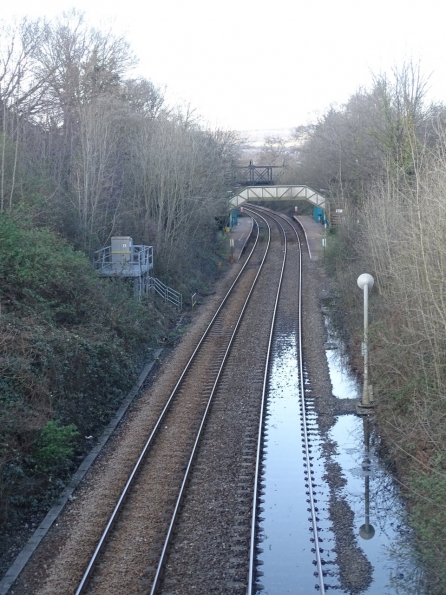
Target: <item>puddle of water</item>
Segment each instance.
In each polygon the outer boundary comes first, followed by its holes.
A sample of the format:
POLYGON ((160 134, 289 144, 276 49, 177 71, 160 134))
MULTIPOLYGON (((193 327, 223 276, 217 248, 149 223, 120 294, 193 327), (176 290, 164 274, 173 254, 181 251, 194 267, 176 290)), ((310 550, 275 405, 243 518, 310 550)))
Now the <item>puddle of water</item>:
POLYGON ((327 343, 333 344, 336 348, 326 350, 326 355, 329 367, 330 377, 332 384, 332 392, 335 397, 343 399, 348 399, 357 398, 360 390, 360 387, 357 378, 351 372, 346 363, 345 348, 341 340, 339 340, 331 328, 328 317, 326 315, 325 320, 328 336, 327 343))
MULTIPOLYGON (((372 582, 369 587, 362 591, 360 595, 393 595, 409 593, 410 576, 416 574, 415 565, 402 547, 409 532, 404 525, 404 506, 392 478, 383 465, 376 452, 374 431, 370 420, 354 415, 339 416, 330 433, 330 437, 337 445, 337 454, 331 458, 341 466, 343 475, 347 481, 341 492, 348 502, 354 514, 354 531, 359 546, 363 551, 373 567, 372 582)), ((341 398, 361 399, 361 385, 345 364, 345 347, 330 329, 329 320, 326 320, 329 341, 337 344, 339 349, 326 351, 327 358, 334 396, 341 398)))
MULTIPOLYGON (((308 475, 304 463, 299 385, 301 381, 297 366, 297 351, 294 334, 280 336, 278 342, 280 346, 271 364, 268 392, 267 418, 265 426, 268 441, 265 446, 263 463, 262 520, 259 524, 260 552, 257 558, 257 567, 260 572, 257 580, 263 587, 256 595, 308 595, 319 590, 315 573, 311 523, 308 499, 308 475)), ((330 433, 331 440, 337 444, 337 451, 330 459, 340 465, 347 484, 340 489, 339 496, 346 500, 354 513, 354 532, 356 543, 372 566, 371 582, 360 591, 354 591, 358 595, 399 595, 411 592, 408 587, 409 575, 415 567, 406 558, 399 558, 400 545, 408 534, 401 520, 404 516, 404 509, 391 477, 382 466, 376 452, 373 429, 365 425, 364 419, 354 415, 339 416, 330 433)), ((349 593, 340 586, 340 575, 334 552, 335 540, 329 514, 329 491, 324 479, 326 460, 323 456, 313 399, 307 397, 305 401, 308 428, 311 439, 312 479, 318 506, 318 525, 326 574, 324 582, 328 590, 349 593)), ((342 344, 331 334, 329 342, 338 341, 339 349, 326 351, 331 379, 339 398, 359 398, 360 385, 345 365, 342 355, 342 344)), ((304 387, 308 381, 304 372, 304 387)))
POLYGON ((397 546, 403 536, 404 527, 400 524, 405 510, 400 500, 392 479, 382 466, 375 451, 371 424, 366 418, 362 419, 355 415, 346 415, 339 417, 330 432, 331 439, 337 443, 337 454, 331 457, 340 465, 347 483, 341 490, 341 494, 346 498, 354 514, 354 532, 358 544, 373 567, 371 585, 360 593, 374 595, 395 595, 402 592, 390 584, 397 578, 404 579, 397 558, 389 556, 389 549, 397 546))
MULTIPOLYGON (((301 404, 299 398, 299 377, 297 365, 297 352, 294 334, 280 337, 280 347, 272 363, 268 391, 268 416, 265 427, 268 437, 263 460, 264 467, 263 520, 260 524, 259 536, 263 539, 259 545, 263 550, 258 557, 259 568, 263 574, 258 580, 263 586, 263 590, 257 592, 266 595, 307 595, 317 589, 318 578, 314 576, 312 530, 305 477, 307 476, 302 450, 301 404)), ((325 503, 320 490, 324 469, 319 447, 319 434, 316 424, 316 415, 311 410, 311 403, 307 402, 308 414, 308 426, 311 435, 313 482, 317 488, 321 536, 326 534, 327 570, 330 570, 331 555, 328 540, 329 525, 325 519, 325 503)))
POLYGON ((344 367, 339 349, 331 349, 326 351, 327 360, 330 368, 330 376, 332 384, 332 392, 335 397, 343 399, 347 399, 357 398, 358 394, 358 380, 344 367))

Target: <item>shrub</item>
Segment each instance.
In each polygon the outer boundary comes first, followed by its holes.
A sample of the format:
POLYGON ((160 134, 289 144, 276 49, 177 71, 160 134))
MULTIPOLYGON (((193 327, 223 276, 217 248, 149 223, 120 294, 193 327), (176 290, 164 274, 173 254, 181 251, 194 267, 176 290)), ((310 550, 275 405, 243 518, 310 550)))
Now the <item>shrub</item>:
POLYGON ((42 430, 36 446, 37 446, 34 457, 37 468, 45 472, 55 471, 66 463, 68 458, 73 454, 79 433, 75 425, 71 424, 63 427, 58 420, 48 421, 42 430))
POLYGON ((65 241, 47 229, 38 229, 8 217, 2 217, 0 223, 0 518, 7 521, 35 503, 40 506, 49 501, 62 486, 73 466, 72 454, 86 453, 85 441, 78 441, 78 434, 97 435, 109 421, 135 380, 137 372, 146 360, 148 346, 155 343, 158 334, 167 335, 170 321, 151 301, 138 301, 124 281, 99 278, 85 255, 72 249, 65 241))

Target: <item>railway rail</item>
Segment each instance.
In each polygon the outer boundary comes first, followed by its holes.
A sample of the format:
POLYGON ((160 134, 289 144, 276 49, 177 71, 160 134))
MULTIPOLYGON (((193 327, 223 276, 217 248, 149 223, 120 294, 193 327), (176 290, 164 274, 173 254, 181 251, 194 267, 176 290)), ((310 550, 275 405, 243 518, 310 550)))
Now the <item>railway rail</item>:
MULTIPOLYGON (((305 465, 307 472, 305 478, 312 531, 313 550, 315 557, 316 574, 318 579, 318 591, 325 594, 324 573, 324 562, 321 555, 321 548, 318 526, 318 509, 315 495, 312 466, 311 444, 309 438, 304 385, 304 363, 302 339, 302 252, 303 246, 298 232, 297 223, 282 215, 275 214, 276 220, 286 234, 283 225, 287 227, 291 236, 291 249, 295 244, 295 249, 289 251, 285 246, 285 253, 291 262, 288 268, 289 282, 293 283, 293 270, 295 277, 297 288, 283 292, 288 296, 293 293, 297 298, 296 319, 295 329, 297 346, 299 383, 299 397, 302 415, 302 442, 305 465)), ((256 575, 259 571, 256 553, 256 545, 258 541, 258 520, 263 511, 261 498, 262 488, 262 457, 266 440, 265 431, 265 420, 267 389, 271 352, 277 345, 277 324, 271 330, 271 337, 262 395, 262 402, 259 428, 254 487, 251 529, 248 583, 247 595, 252 595, 260 590, 256 580, 256 575)), ((277 306, 279 319, 286 314, 280 312, 280 304, 278 295, 277 306)), ((262 207, 256 207, 255 212, 263 212, 268 211, 262 207)))
MULTIPOLYGON (((137 515, 140 519, 143 509, 140 500, 146 500, 148 487, 156 479, 150 469, 156 466, 158 475, 167 460, 176 455, 176 481, 163 495, 164 502, 175 501, 171 518, 158 563, 147 572, 147 565, 141 559, 146 570, 143 580, 144 584, 152 583, 151 593, 155 592, 159 582, 162 565, 202 433, 222 371, 245 309, 265 261, 270 243, 269 238, 265 248, 259 247, 257 240, 242 270, 226 295, 179 378, 160 415, 129 478, 77 589, 76 594, 87 592, 113 592, 117 584, 116 570, 122 555, 127 556, 120 546, 115 544, 123 541, 122 534, 134 530, 134 523, 120 521, 119 531, 111 531, 118 517, 122 518, 128 507, 127 516, 133 516, 135 509, 139 510, 137 515), (140 494, 132 494, 136 476, 143 487, 140 494), (170 437, 160 436, 164 429, 174 428, 174 434, 170 437), (107 549, 107 562, 98 567, 98 562, 103 554, 107 549), (184 472, 178 481, 178 467, 184 472), (184 431, 189 425, 190 431, 184 431), (95 581, 91 581, 93 573, 95 581), (116 564, 110 560, 116 559, 116 564)), ((119 586, 116 592, 122 592, 122 587, 129 593, 129 573, 121 574, 126 584, 119 586)), ((163 532, 156 531, 152 540, 156 544, 151 548, 156 550, 163 532)), ((146 526, 144 544, 148 541, 146 526)), ((166 518, 166 507, 161 516, 166 518)), ((157 519, 161 525, 163 519, 157 519)), ((164 477, 164 484, 168 483, 164 477)))
MULTIPOLYGON (((204 427, 231 348, 258 279, 262 278, 264 283, 270 283, 277 265, 268 254, 270 229, 261 262, 252 264, 258 251, 253 250, 251 257, 245 265, 245 272, 227 295, 219 311, 211 322, 205 336, 188 363, 187 370, 181 376, 165 407, 162 415, 149 438, 112 516, 76 592, 122 592, 122 587, 131 592, 129 571, 122 573, 116 572, 125 553, 115 542, 122 541, 129 528, 135 525, 134 515, 141 519, 140 497, 133 494, 133 485, 137 476, 137 483, 144 486, 142 499, 147 500, 146 486, 153 480, 152 474, 144 469, 172 456, 172 450, 179 451, 178 465, 185 470, 180 485, 159 560, 152 566, 145 565, 145 572, 142 580, 135 575, 135 593, 141 586, 141 582, 145 585, 152 583, 151 592, 155 593, 158 587, 168 546, 185 491, 204 427), (184 429, 175 436, 175 445, 162 437, 155 439, 161 429, 178 426, 184 428, 185 423, 194 426, 193 445, 181 442, 180 437, 184 429), (194 398, 197 402, 190 418, 176 421, 174 411, 181 409, 194 398), (244 293, 242 306, 234 309, 230 303, 240 302, 240 292, 244 293), (126 582, 118 586, 117 574, 126 582), (110 530, 118 521, 119 531, 110 530), (190 451, 190 458, 186 460, 183 454, 190 451), (160 455, 158 442, 162 445, 161 451, 166 454, 160 455), (125 522, 115 519, 124 515, 125 522), (105 562, 102 551, 106 547, 105 562), (202 414, 197 415, 201 404, 202 414)), ((164 494, 164 502, 172 498, 172 492, 164 494)), ((131 533, 123 540, 127 542, 133 538, 131 533)), ((159 534, 154 536, 153 541, 159 540, 159 534)), ((148 540, 146 526, 144 540, 148 540)))
POLYGON ((257 450, 257 434, 260 415, 261 394, 265 369, 285 258, 286 239, 283 230, 274 225, 274 232, 278 237, 276 255, 262 279, 264 286, 248 305, 240 333, 235 341, 224 377, 216 396, 217 414, 207 429, 200 453, 202 467, 195 472, 190 485, 188 498, 183 507, 171 555, 167 557, 165 575, 161 592, 178 593, 203 592, 230 593, 245 593, 248 568, 246 554, 249 547, 249 533, 254 467, 257 450), (254 343, 259 341, 259 334, 251 332, 254 325, 259 326, 259 309, 265 307, 264 298, 268 286, 270 296, 267 316, 262 320, 262 353, 256 355, 254 343), (214 563, 214 569, 204 568, 210 562, 206 552, 212 549, 212 541, 220 543, 219 563, 214 563), (238 440, 241 460, 237 461, 229 454, 235 448, 227 443, 226 435, 238 440), (202 577, 197 585, 197 575, 209 577, 204 588, 202 577), (206 461, 218 459, 218 469, 206 461), (247 347, 253 357, 246 357, 247 347), (208 516, 205 522, 199 522, 204 515, 208 516), (188 571, 192 566, 195 578, 188 571), (207 527, 214 527, 213 531, 209 534, 207 527), (235 387, 232 378, 238 379, 235 387), (220 493, 223 485, 224 497, 220 493))
MULTIPOLYGON (((135 593, 183 595, 190 593, 224 593, 253 595, 260 587, 258 563, 258 530, 262 488, 262 448, 265 442, 263 424, 267 407, 265 400, 270 354, 274 347, 275 331, 282 315, 289 322, 289 315, 282 306, 281 287, 286 284, 288 294, 299 295, 296 316, 300 358, 300 376, 303 380, 301 324, 301 247, 298 233, 290 220, 256 208, 246 208, 256 221, 257 236, 240 272, 215 313, 182 371, 172 370, 178 379, 169 394, 140 452, 102 529, 95 526, 87 540, 79 528, 77 542, 62 546, 54 566, 54 575, 48 572, 41 588, 35 590, 36 595, 47 593, 130 594, 135 593), (57 568, 63 568, 59 577, 57 568)), ((303 438, 308 475, 306 479, 310 502, 314 548, 320 592, 325 593, 323 563, 321 558, 311 471, 311 448, 305 430, 303 438)), ((304 413, 305 401, 302 381, 300 395, 304 413)))

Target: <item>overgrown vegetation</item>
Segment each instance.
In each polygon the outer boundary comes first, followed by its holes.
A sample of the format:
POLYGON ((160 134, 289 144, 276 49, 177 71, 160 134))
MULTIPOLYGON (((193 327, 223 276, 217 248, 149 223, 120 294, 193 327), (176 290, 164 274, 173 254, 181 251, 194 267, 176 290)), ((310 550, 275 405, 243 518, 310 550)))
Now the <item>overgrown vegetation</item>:
POLYGON ((137 61, 125 39, 89 27, 81 13, 72 11, 51 22, 24 20, 12 27, 0 24, 0 213, 21 211, 37 225, 45 225, 61 234, 76 248, 91 256, 93 251, 107 244, 111 235, 130 235, 135 243, 151 245, 155 248, 157 275, 167 282, 174 278, 193 286, 203 252, 213 253, 217 217, 226 213, 227 184, 240 150, 240 140, 234 132, 205 128, 192 110, 166 105, 162 90, 148 80, 130 76, 137 61))
POLYGON ((226 212, 227 180, 241 143, 235 133, 205 128, 192 110, 166 105, 162 90, 148 80, 130 76, 136 59, 125 39, 89 27, 81 13, 72 11, 51 22, 26 19, 11 26, 0 22, 0 539, 22 511, 42 509, 60 492, 63 483, 91 444, 90 436, 97 436, 128 391, 158 336, 169 337, 176 314, 155 300, 135 298, 124 280, 100 280, 91 266, 93 251, 110 244, 111 235, 130 235, 135 243, 154 246, 155 275, 187 296, 193 291, 206 289, 218 273, 222 248, 217 222, 226 212))
POLYGON ((10 522, 22 507, 38 507, 40 501, 46 502, 47 489, 55 485, 60 491, 61 482, 73 468, 72 454, 83 454, 89 443, 84 437, 98 434, 133 383, 137 372, 146 357, 148 346, 154 342, 158 333, 165 333, 169 323, 152 303, 139 301, 121 281, 112 282, 98 278, 84 254, 75 251, 62 239, 47 229, 21 224, 4 215, 0 221, 0 402, 0 491, 1 495, 0 520, 10 522))
POLYGON ((415 550, 424 570, 424 593, 439 595, 446 592, 446 576, 444 572, 446 521, 446 317, 444 281, 446 277, 446 211, 444 198, 446 189, 446 149, 445 106, 425 103, 426 82, 415 64, 407 64, 394 72, 394 77, 378 76, 371 90, 360 90, 345 106, 330 109, 313 127, 297 130, 303 141, 300 156, 301 165, 299 182, 329 189, 331 208, 343 208, 343 224, 330 234, 326 257, 329 272, 337 281, 339 307, 349 315, 344 318, 348 328, 353 365, 361 371, 362 295, 355 283, 360 273, 369 272, 375 277, 375 285, 370 298, 370 344, 371 348, 370 371, 377 403, 376 415, 379 431, 395 464, 397 479, 408 502, 409 519, 415 530, 415 550))

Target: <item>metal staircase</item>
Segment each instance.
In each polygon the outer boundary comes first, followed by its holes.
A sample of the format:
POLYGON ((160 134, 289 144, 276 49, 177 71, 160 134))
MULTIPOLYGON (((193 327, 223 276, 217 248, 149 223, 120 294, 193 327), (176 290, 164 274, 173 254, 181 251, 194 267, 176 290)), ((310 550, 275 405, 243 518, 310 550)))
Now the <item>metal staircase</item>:
POLYGON ((167 286, 158 279, 150 275, 153 268, 153 246, 134 245, 131 236, 113 236, 111 240, 111 245, 96 251, 93 258, 93 265, 95 269, 101 276, 110 277, 121 277, 132 278, 134 294, 140 296, 152 291, 162 297, 164 301, 172 304, 182 310, 182 294, 167 286))
POLYGON ((147 282, 148 280, 147 290, 152 291, 162 297, 165 302, 168 302, 178 307, 181 311, 182 307, 182 294, 171 288, 167 286, 158 279, 154 277, 148 277, 147 282))

